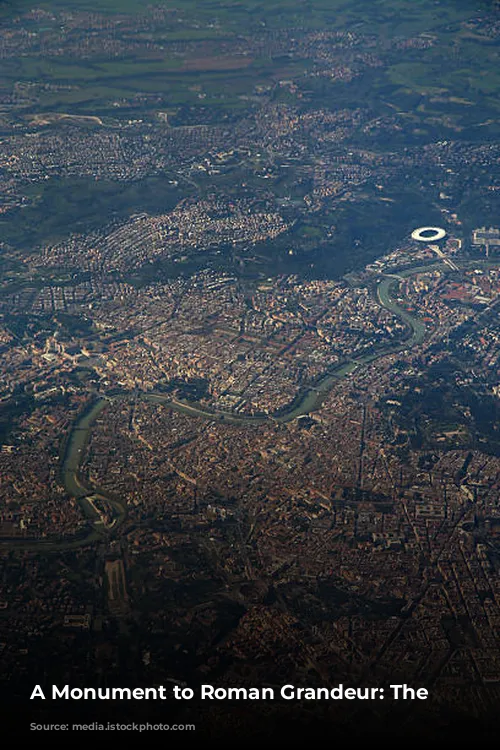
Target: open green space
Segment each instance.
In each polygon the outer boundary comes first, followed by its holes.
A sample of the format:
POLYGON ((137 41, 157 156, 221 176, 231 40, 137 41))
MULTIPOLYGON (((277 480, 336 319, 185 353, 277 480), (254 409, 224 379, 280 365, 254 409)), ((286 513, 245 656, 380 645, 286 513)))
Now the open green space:
POLYGON ((26 207, 17 209, 0 216, 0 230, 3 240, 16 247, 25 248, 59 240, 67 237, 68 227, 77 232, 89 231, 102 226, 104 217, 106 223, 118 219, 126 219, 131 213, 143 211, 164 212, 172 208, 179 199, 179 191, 169 181, 170 177, 166 175, 158 178, 150 178, 132 183, 105 181, 97 181, 91 178, 55 178, 30 186, 27 193, 34 203, 26 207))

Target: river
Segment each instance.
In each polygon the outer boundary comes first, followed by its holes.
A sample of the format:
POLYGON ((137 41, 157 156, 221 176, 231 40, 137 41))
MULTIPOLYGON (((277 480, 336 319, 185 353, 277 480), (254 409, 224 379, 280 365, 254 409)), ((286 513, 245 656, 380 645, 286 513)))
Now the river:
MULTIPOLYGON (((261 424, 271 419, 280 423, 287 423, 318 408, 335 383, 348 376, 356 369, 392 352, 407 349, 422 342, 426 332, 425 324, 398 305, 391 295, 398 279, 423 271, 443 268, 443 264, 434 264, 427 266, 407 269, 393 276, 387 276, 377 285, 377 294, 380 304, 403 320, 410 329, 410 335, 403 341, 392 347, 385 347, 377 351, 341 364, 304 392, 288 410, 280 414, 265 416, 238 415, 233 413, 212 411, 195 404, 176 400, 166 395, 154 392, 142 394, 142 398, 152 403, 162 403, 173 409, 191 416, 237 424, 261 424)), ((98 514, 89 498, 97 496, 105 500, 113 507, 115 514, 115 526, 122 522, 126 514, 126 505, 87 486, 80 480, 79 472, 92 427, 96 419, 111 401, 130 397, 126 395, 109 398, 100 398, 75 422, 68 440, 63 462, 62 474, 65 490, 77 500, 88 520, 92 522, 91 531, 82 538, 59 542, 47 542, 43 540, 31 540, 25 544, 19 540, 12 541, 12 546, 25 546, 54 550, 74 547, 90 543, 102 535, 104 528, 99 526, 98 514)))

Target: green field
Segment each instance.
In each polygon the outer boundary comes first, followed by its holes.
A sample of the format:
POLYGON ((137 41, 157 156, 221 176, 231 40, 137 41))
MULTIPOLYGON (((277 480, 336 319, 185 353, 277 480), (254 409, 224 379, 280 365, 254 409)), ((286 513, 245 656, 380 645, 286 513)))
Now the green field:
MULTIPOLYGON (((218 56, 220 42, 236 39, 238 35, 259 35, 264 30, 295 28, 301 29, 346 30, 377 36, 381 40, 402 36, 433 34, 440 43, 428 50, 418 50, 386 68, 375 83, 377 87, 391 83, 405 90, 429 96, 445 93, 450 96, 484 97, 493 109, 498 107, 497 96, 500 90, 500 68, 496 63, 497 50, 463 34, 457 41, 456 26, 471 15, 473 8, 467 3, 458 4, 449 0, 437 4, 431 0, 374 0, 354 3, 349 0, 283 0, 279 2, 197 2, 193 0, 180 0, 169 10, 176 11, 163 22, 152 26, 143 38, 161 45, 147 60, 135 55, 107 57, 106 50, 88 59, 31 55, 27 52, 14 60, 6 59, 1 67, 4 85, 12 81, 35 81, 39 84, 71 84, 73 89, 62 92, 45 91, 40 96, 41 109, 73 107, 85 112, 108 108, 112 102, 134 94, 158 92, 167 94, 173 106, 199 103, 198 92, 191 91, 191 80, 202 85, 204 104, 238 106, 238 97, 252 93, 256 85, 273 82, 278 75, 284 79, 291 74, 291 60, 283 66, 275 60, 251 59, 249 67, 215 72, 201 62, 198 70, 183 70, 183 65, 191 63, 192 52, 172 51, 169 46, 173 41, 212 44, 212 52, 204 51, 204 55, 218 56), (459 43, 459 63, 453 61, 453 48, 459 43), (443 57, 450 62, 443 64, 443 57)), ((57 12, 97 11, 92 0, 55 0, 38 3, 22 0, 14 9, 18 14, 36 7, 57 12)), ((104 0, 98 5, 101 14, 146 16, 152 5, 165 6, 161 1, 146 5, 136 0, 104 0)), ((61 23, 55 15, 55 20, 32 21, 33 34, 57 33, 61 23)), ((4 18, 12 17, 12 7, 3 8, 4 18)), ((130 26, 123 39, 130 39, 130 26)), ((313 64, 309 60, 304 69, 313 64)))

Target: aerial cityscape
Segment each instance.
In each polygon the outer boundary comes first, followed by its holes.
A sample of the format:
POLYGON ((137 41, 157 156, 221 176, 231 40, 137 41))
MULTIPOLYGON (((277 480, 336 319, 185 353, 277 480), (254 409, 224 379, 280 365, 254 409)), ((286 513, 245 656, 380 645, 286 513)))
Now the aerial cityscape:
POLYGON ((500 4, 496 2, 380 0, 172 1, 21 0, 0 5, 0 667, 3 703, 14 734, 75 722, 161 721, 213 741, 366 736, 441 738, 496 733, 500 700, 500 61, 500 4), (192 690, 204 700, 107 701, 29 700, 35 687, 192 690), (322 700, 320 688, 374 690, 373 700, 322 700), (393 684, 428 692, 426 700, 399 700, 393 684), (234 689, 257 690, 243 701, 234 689))

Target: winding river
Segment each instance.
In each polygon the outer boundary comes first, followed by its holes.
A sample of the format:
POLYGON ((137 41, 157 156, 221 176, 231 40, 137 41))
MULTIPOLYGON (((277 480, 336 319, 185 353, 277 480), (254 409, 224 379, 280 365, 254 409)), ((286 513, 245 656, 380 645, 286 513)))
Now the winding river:
MULTIPOLYGON (((444 268, 443 264, 433 264, 428 266, 408 269, 393 275, 386 275, 377 285, 377 296, 381 305, 399 317, 409 328, 410 334, 406 339, 391 347, 386 346, 370 354, 344 362, 308 389, 290 406, 289 410, 274 416, 248 416, 208 410, 194 403, 179 401, 168 396, 153 392, 142 394, 141 398, 153 403, 162 403, 172 409, 191 416, 237 424, 257 424, 272 420, 282 423, 289 422, 318 408, 335 383, 351 374, 355 370, 383 356, 420 344, 425 336, 425 323, 401 308, 392 297, 397 282, 418 272, 444 268)), ((80 468, 93 424, 110 401, 129 397, 129 395, 99 398, 75 422, 67 442, 63 460, 62 475, 64 486, 68 494, 76 499, 90 525, 84 535, 66 540, 11 540, 1 543, 19 547, 53 551, 83 546, 110 534, 126 517, 126 504, 84 484, 80 474, 80 468), (114 515, 112 523, 108 525, 104 524, 95 505, 96 498, 104 500, 112 507, 114 515)))

